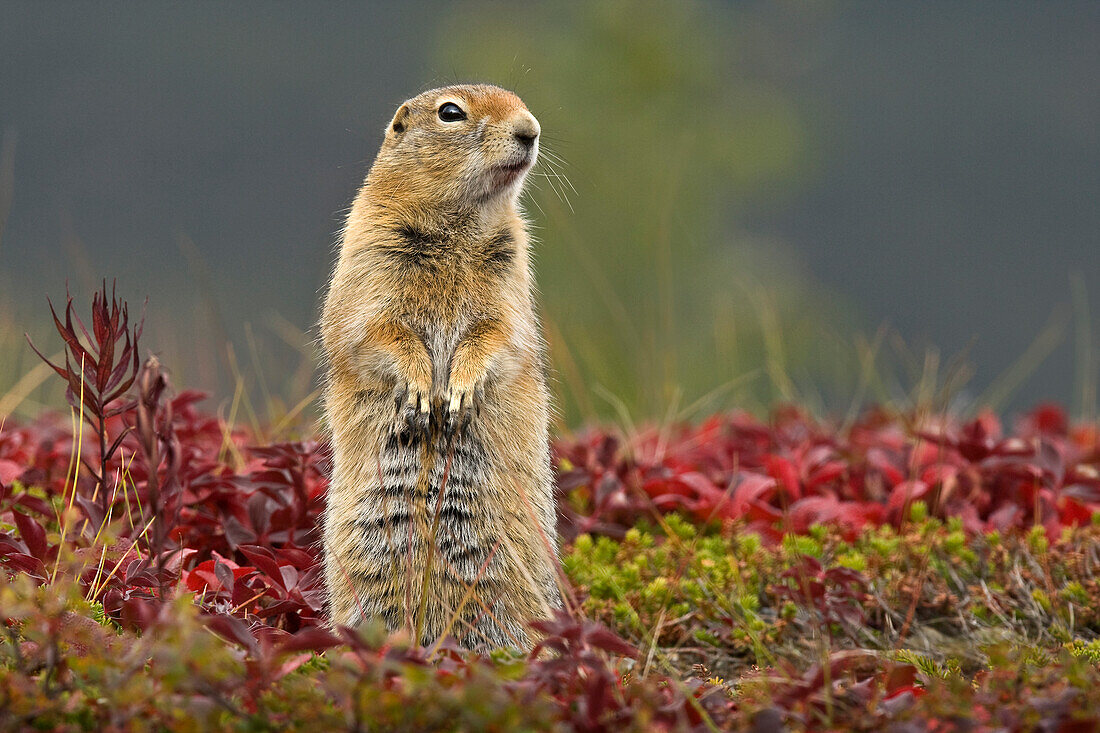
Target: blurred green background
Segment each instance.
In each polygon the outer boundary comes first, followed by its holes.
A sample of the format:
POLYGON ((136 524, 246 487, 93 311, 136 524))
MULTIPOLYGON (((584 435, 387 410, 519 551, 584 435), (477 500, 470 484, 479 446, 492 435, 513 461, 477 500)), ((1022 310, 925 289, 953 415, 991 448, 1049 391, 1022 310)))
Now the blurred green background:
POLYGON ((172 369, 176 385, 209 389, 223 412, 261 422, 311 412, 316 380, 313 328, 341 219, 398 103, 420 90, 456 81, 484 80, 516 89, 543 124, 545 154, 524 201, 537 236, 536 266, 562 424, 689 415, 731 404, 758 410, 790 400, 821 412, 842 413, 863 401, 927 398, 1013 410, 1045 398, 1063 401, 1081 415, 1095 412, 1097 328, 1087 307, 1100 282, 1100 43, 1100 10, 1091 3, 709 3, 601 0, 585 3, 234 4, 0 2, 0 223, 0 413, 30 414, 56 401, 21 334, 52 346, 44 298, 63 299, 66 281, 83 306, 101 278, 114 278, 133 305, 149 295, 146 344, 172 369))

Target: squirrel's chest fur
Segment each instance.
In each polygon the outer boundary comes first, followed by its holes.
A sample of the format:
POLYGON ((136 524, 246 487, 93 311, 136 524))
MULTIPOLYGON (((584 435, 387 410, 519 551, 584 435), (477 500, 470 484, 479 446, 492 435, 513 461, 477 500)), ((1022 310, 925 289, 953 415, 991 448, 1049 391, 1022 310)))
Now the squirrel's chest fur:
POLYGON ((386 293, 384 309, 419 336, 428 352, 433 366, 433 387, 440 390, 448 380, 451 358, 460 339, 475 325, 488 319, 500 318, 505 305, 515 298, 516 268, 520 267, 518 252, 524 233, 502 225, 485 231, 462 227, 443 234, 433 234, 403 226, 375 248, 372 264, 381 280, 381 290, 386 293))

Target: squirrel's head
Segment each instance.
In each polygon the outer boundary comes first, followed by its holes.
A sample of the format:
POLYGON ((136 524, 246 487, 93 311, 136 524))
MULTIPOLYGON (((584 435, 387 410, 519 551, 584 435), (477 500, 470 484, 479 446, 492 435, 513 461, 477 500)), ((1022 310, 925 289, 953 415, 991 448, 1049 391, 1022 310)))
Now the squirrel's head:
POLYGON ((454 85, 424 92, 402 104, 387 127, 383 144, 371 173, 376 194, 383 195, 389 191, 425 202, 431 201, 476 204, 498 197, 515 199, 538 154, 539 123, 515 93, 491 85, 454 85))

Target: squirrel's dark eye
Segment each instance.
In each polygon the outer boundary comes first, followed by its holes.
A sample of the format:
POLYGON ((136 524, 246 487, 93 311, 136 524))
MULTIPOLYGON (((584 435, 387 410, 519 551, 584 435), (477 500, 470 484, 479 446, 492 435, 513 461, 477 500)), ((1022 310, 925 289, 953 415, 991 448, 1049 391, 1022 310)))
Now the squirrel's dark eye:
POLYGON ((446 122, 455 122, 467 119, 466 113, 455 103, 448 102, 442 105, 437 112, 440 120, 446 122))

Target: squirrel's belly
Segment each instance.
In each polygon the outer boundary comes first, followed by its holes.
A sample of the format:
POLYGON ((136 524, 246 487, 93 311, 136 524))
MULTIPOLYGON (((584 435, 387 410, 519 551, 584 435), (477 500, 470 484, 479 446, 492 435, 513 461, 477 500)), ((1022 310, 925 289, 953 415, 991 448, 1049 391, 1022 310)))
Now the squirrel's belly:
MULTIPOLYGON (((414 555, 414 566, 422 569, 425 553, 432 552, 440 560, 439 575, 468 583, 474 581, 491 551, 492 509, 489 455, 473 427, 449 439, 433 428, 428 434, 393 434, 383 442, 378 454, 377 478, 361 504, 357 523, 366 550, 376 564, 397 562, 403 571, 410 552, 414 555)), ((493 566, 486 566, 481 577, 492 577, 493 566)))
POLYGON ((508 538, 502 538, 500 520, 493 508, 500 498, 490 485, 493 469, 478 430, 472 427, 448 439, 438 433, 400 438, 396 434, 379 448, 377 481, 362 499, 353 531, 357 536, 361 562, 348 564, 361 570, 349 583, 361 597, 353 608, 355 615, 380 618, 395 630, 421 618, 422 639, 429 641, 444 633, 456 634, 468 646, 525 643, 524 627, 509 620, 514 614, 500 607, 489 617, 484 612, 485 604, 496 608, 498 599, 508 595, 522 569, 509 566, 508 538), (495 617, 508 628, 499 627, 495 617))

